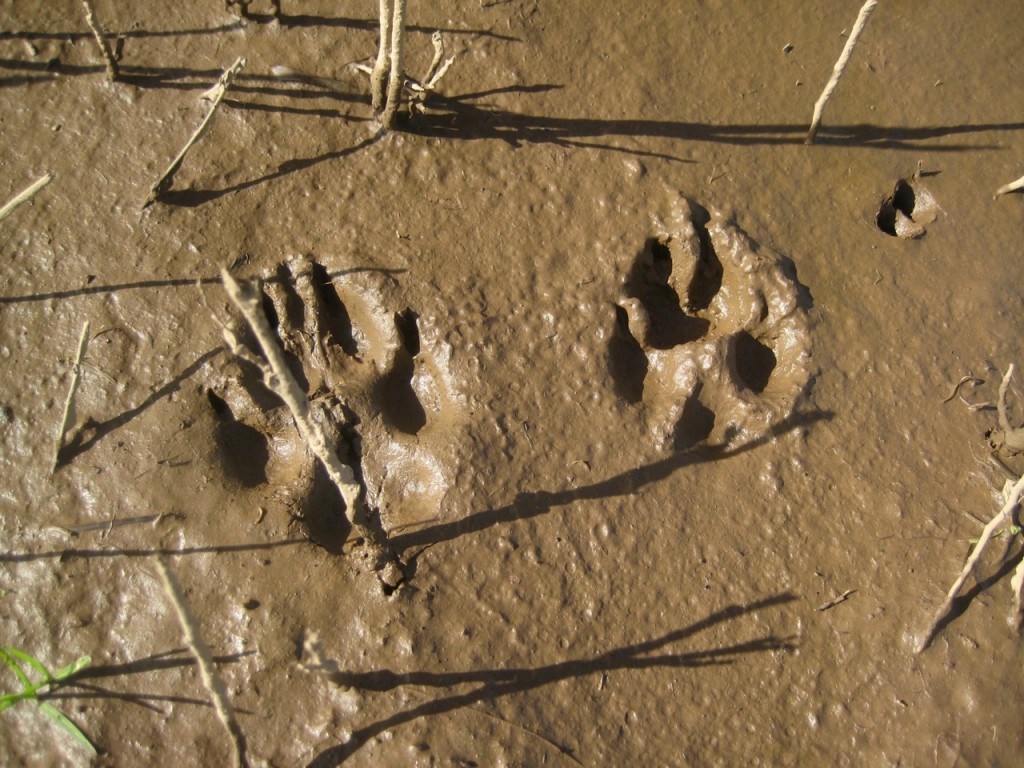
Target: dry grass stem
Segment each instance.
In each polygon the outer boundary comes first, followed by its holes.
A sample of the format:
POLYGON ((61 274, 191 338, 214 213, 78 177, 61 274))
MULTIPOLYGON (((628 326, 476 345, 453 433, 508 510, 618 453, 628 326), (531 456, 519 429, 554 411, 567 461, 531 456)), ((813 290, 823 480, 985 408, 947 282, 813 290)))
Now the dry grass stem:
POLYGON ((104 61, 108 80, 112 82, 117 80, 119 73, 116 59, 106 37, 106 33, 97 19, 93 5, 92 0, 82 0, 86 21, 97 43, 104 61))
POLYGON ((88 342, 89 329, 90 325, 88 321, 83 324, 78 344, 75 361, 72 367, 71 379, 63 410, 60 428, 56 439, 52 467, 52 471, 56 471, 60 462, 60 453, 64 446, 67 433, 75 420, 75 414, 74 401, 81 375, 81 369, 88 342))
POLYGON ((871 14, 877 5, 878 0, 867 0, 862 7, 845 46, 834 67, 832 74, 814 108, 811 125, 805 140, 805 144, 813 144, 820 125, 825 106, 835 90, 871 14))
POLYGON ((150 193, 142 207, 144 209, 158 199, 159 195, 168 189, 173 182, 173 177, 181 165, 187 153, 208 129, 212 123, 214 116, 230 85, 239 72, 245 65, 247 60, 243 57, 239 57, 221 76, 218 82, 210 89, 202 94, 201 98, 212 102, 204 119, 185 144, 166 170, 151 188, 150 193))
POLYGON ((162 578, 167 596, 173 604, 187 644, 197 661, 202 681, 210 695, 219 718, 229 735, 233 744, 234 765, 238 768, 248 768, 249 764, 246 754, 246 741, 231 704, 228 690, 226 685, 217 673, 208 647, 202 637, 197 622, 192 614, 181 586, 165 558, 161 556, 156 559, 158 570, 162 578))
POLYGON ((1024 559, 1018 565, 1011 580, 1011 587, 1014 592, 1014 613, 1011 619, 1011 623, 1015 630, 1019 632, 1024 625, 1024 559))
POLYGON ((837 597, 824 603, 816 608, 815 611, 822 612, 828 610, 844 602, 857 591, 855 588, 847 590, 837 597))
POLYGON ((1000 428, 1008 432, 1012 431, 1013 428, 1009 421, 1006 400, 1010 382, 1014 371, 1014 365, 1010 364, 1001 382, 998 393, 998 400, 997 404, 998 420, 1000 428))
POLYGON ((948 613, 955 599, 979 560, 985 548, 996 531, 1010 519, 1017 508, 1024 490, 1024 477, 1020 477, 1004 495, 1005 501, 1003 506, 984 528, 966 563, 950 589, 927 632, 920 650, 924 650, 933 640, 942 621, 948 613))
POLYGON ((405 18, 406 0, 394 0, 390 32, 388 85, 386 101, 381 119, 382 124, 389 129, 396 127, 396 115, 402 92, 404 55, 403 54, 403 42, 405 26, 405 18))
POLYGON ((47 173, 9 201, 0 208, 0 221, 6 219, 13 211, 16 207, 29 200, 52 180, 52 175, 47 173))
MULTIPOLYGON (((328 442, 321 427, 312 417, 308 399, 290 371, 281 349, 263 311, 260 290, 239 284, 225 269, 221 273, 225 289, 253 332, 263 352, 266 362, 253 360, 263 371, 266 385, 285 402, 291 412, 297 427, 308 447, 324 466, 330 478, 340 493, 344 502, 346 515, 351 525, 371 546, 378 561, 387 551, 387 543, 382 530, 378 530, 369 524, 360 486, 351 467, 343 463, 328 442)), ((225 329, 225 339, 236 355, 246 356, 240 343, 230 330, 225 329)))
POLYGON ((994 197, 998 198, 999 197, 1006 194, 1024 189, 1024 175, 1022 177, 1010 183, 999 188, 995 193, 994 197))
POLYGON ((391 35, 390 30, 392 13, 391 4, 394 0, 379 0, 379 17, 380 37, 378 51, 374 66, 370 74, 371 90, 371 104, 375 113, 379 113, 384 110, 386 95, 386 86, 388 78, 388 71, 390 39, 391 35))

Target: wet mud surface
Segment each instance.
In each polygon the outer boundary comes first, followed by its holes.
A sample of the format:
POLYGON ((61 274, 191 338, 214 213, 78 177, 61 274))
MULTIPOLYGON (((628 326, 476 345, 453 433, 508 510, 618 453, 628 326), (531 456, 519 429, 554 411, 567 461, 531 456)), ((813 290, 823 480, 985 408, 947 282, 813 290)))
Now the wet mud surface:
MULTIPOLYGON (((1002 371, 1021 359, 1024 196, 991 194, 1024 171, 1019 3, 915 3, 875 11, 811 147, 803 145, 808 119, 860 3, 546 3, 534 1, 409 3, 408 71, 427 71, 435 29, 459 57, 408 130, 382 133, 374 126, 366 79, 351 66, 376 54, 376 5, 284 2, 282 25, 257 1, 246 24, 214 3, 96 5, 107 29, 120 34, 123 82, 110 83, 78 8, 6 2, 0 15, 0 199, 7 200, 48 171, 55 179, 4 221, 0 323, 0 577, 3 641, 57 668, 87 653, 93 662, 51 698, 101 749, 91 757, 28 702, 0 714, 0 745, 7 765, 229 764, 230 750, 152 560, 166 553, 226 683, 255 765, 1011 765, 1024 750, 1022 640, 1006 622, 1022 539, 1004 537, 987 556, 931 648, 915 650, 1009 476, 985 440, 997 413, 946 397, 962 376, 978 377, 968 400, 995 402, 1002 371), (340 499, 257 370, 225 349, 222 326, 241 327, 217 277, 225 265, 239 278, 260 279, 275 332, 322 425, 355 469, 409 576, 387 595, 340 515, 340 499), (141 210, 153 184, 206 113, 199 97, 239 55, 248 62, 161 200, 141 210), (80 330, 91 325, 68 441, 53 459, 80 330), (281 80, 274 66, 309 76, 281 80)), ((1020 424, 1020 388, 1012 388, 1012 423, 1020 424)))

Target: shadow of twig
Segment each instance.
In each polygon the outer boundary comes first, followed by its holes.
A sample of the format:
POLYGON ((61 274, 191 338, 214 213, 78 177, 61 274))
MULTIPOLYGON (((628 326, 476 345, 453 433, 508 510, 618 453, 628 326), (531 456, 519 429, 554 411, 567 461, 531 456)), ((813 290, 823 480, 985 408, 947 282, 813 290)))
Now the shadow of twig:
MULTIPOLYGON (((309 768, 332 768, 341 764, 378 734, 417 719, 441 714, 476 704, 535 689, 549 684, 598 672, 660 668, 693 668, 715 665, 726 665, 747 654, 796 648, 791 639, 767 636, 722 647, 679 653, 650 654, 668 645, 691 637, 714 626, 760 610, 785 604, 796 599, 792 594, 784 593, 751 603, 730 606, 688 626, 653 639, 616 649, 591 658, 569 660, 542 667, 482 670, 444 673, 422 672, 396 673, 386 670, 363 673, 335 673, 330 676, 333 682, 365 690, 386 691, 405 685, 447 688, 462 685, 475 685, 471 690, 422 703, 354 731, 347 742, 324 750, 308 764, 309 768)), ((571 757, 573 749, 555 744, 563 753, 571 757)))
MULTIPOLYGON (((209 698, 196 698, 173 694, 160 694, 112 691, 99 685, 85 682, 91 680, 125 678, 132 675, 193 666, 197 663, 194 656, 186 648, 178 648, 126 663, 92 666, 87 667, 66 680, 54 691, 39 695, 40 699, 80 701, 90 699, 117 700, 128 702, 160 714, 167 713, 154 703, 185 704, 203 707, 213 707, 209 698)), ((256 651, 247 651, 241 653, 212 657, 215 664, 233 664, 248 656, 253 655, 256 651)), ((243 710, 235 711, 249 713, 243 710)))
POLYGON ((97 422, 90 417, 75 433, 69 442, 60 448, 57 455, 56 468, 66 465, 79 455, 85 452, 107 435, 131 421, 160 400, 178 391, 183 382, 192 376, 207 362, 222 353, 224 348, 216 348, 205 353, 174 378, 155 391, 139 405, 113 418, 103 422, 97 422))
POLYGON ((466 535, 481 532, 497 525, 529 519, 549 512, 554 508, 582 500, 591 500, 626 495, 664 479, 683 467, 730 458, 755 449, 775 437, 802 426, 832 419, 833 411, 820 411, 793 414, 764 435, 734 448, 714 446, 697 448, 672 454, 648 465, 627 471, 587 486, 555 492, 541 491, 520 493, 509 505, 473 514, 464 519, 435 525, 395 536, 389 542, 398 553, 411 549, 420 549, 466 535))
POLYGON ((63 562, 76 558, 150 558, 155 556, 174 557, 202 554, 224 554, 234 552, 253 552, 311 543, 305 538, 291 538, 273 542, 187 547, 178 549, 156 548, 135 548, 131 549, 112 547, 104 549, 87 549, 70 547, 42 552, 0 552, 0 563, 13 563, 30 562, 47 559, 57 559, 63 562))
MULTIPOLYGON (((149 289, 158 289, 215 285, 221 285, 221 277, 204 277, 200 278, 174 278, 158 280, 142 280, 130 283, 121 283, 87 286, 79 288, 41 293, 4 297, 0 297, 0 305, 51 300, 60 300, 93 295, 115 293, 128 290, 149 289)), ((326 272, 330 279, 345 275, 364 272, 375 272, 387 275, 399 275, 408 271, 404 268, 383 268, 363 266, 326 272)), ((280 282, 280 277, 273 276, 262 279, 264 283, 280 282)))

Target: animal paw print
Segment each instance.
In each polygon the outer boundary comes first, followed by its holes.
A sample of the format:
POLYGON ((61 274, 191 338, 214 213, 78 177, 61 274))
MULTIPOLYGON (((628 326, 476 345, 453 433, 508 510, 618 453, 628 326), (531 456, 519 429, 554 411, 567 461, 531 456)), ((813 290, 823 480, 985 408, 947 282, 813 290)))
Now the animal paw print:
POLYGON ((721 443, 763 435, 791 413, 810 379, 810 338, 803 296, 791 261, 760 247, 717 211, 710 212, 679 196, 664 233, 647 241, 625 280, 617 308, 617 321, 609 352, 610 371, 620 396, 644 407, 650 432, 659 447, 682 450, 706 440, 721 443))
MULTIPOLYGON (((447 367, 452 348, 441 338, 434 321, 400 305, 396 281, 380 271, 350 271, 334 275, 308 258, 297 258, 263 276, 264 308, 298 382, 308 393, 313 414, 345 463, 353 466, 364 485, 368 507, 378 510, 386 531, 413 525, 436 517, 457 468, 450 431, 461 421, 462 399, 447 367)), ((322 467, 303 442, 286 406, 263 385, 261 374, 250 362, 232 360, 208 395, 218 419, 218 439, 226 471, 249 486, 269 485, 275 489, 274 496, 304 522, 309 536, 329 549, 339 549, 347 534, 337 507, 341 502, 322 467)))

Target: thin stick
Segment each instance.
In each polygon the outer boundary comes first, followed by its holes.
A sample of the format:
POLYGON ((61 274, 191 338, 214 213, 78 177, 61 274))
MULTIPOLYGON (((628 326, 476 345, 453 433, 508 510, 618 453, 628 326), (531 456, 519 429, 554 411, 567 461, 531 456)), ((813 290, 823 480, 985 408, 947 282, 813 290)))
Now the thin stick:
MULTIPOLYGON (((266 385, 285 402, 291 412, 297 427, 306 444, 323 465, 332 481, 339 491, 345 504, 345 515, 352 526, 372 546, 378 559, 388 551, 386 539, 382 530, 370 526, 360 486, 351 467, 343 463, 328 443, 320 425, 312 418, 307 397, 291 373, 275 336, 268 323, 262 307, 261 292, 249 286, 242 286, 224 269, 221 273, 224 286, 231 300, 240 311, 256 337, 268 364, 262 366, 266 385)), ((225 328, 225 338, 231 348, 238 352, 240 345, 237 339, 225 328)))
POLYGON ((406 0, 394 0, 394 9, 391 27, 390 60, 390 69, 388 75, 388 88, 387 99, 381 121, 384 126, 390 129, 395 128, 397 111, 401 96, 403 81, 403 40, 405 24, 405 16, 406 0))
POLYGON ((87 24, 92 32, 104 60, 108 80, 112 82, 116 81, 119 75, 117 63, 106 37, 106 33, 97 19, 93 5, 92 0, 82 0, 87 24))
POLYGON ((998 393, 998 400, 997 405, 998 419, 1000 428, 1008 432, 1013 430, 1008 418, 1008 414, 1006 404, 1006 397, 1011 379, 1014 371, 1014 365, 1010 364, 1001 382, 998 393))
POLYGON ((391 33, 392 0, 379 0, 380 39, 378 53, 371 75, 371 101, 374 112, 379 113, 384 109, 386 94, 385 85, 388 78, 388 67, 391 33))
POLYGON ((1022 177, 1010 183, 999 188, 995 193, 994 197, 997 198, 1008 193, 1024 189, 1024 175, 1022 177))
POLYGON ((934 619, 927 632, 924 640, 919 650, 925 650, 934 638, 940 623, 948 613, 953 602, 980 558, 986 546, 996 530, 1008 520, 1020 502, 1021 496, 1024 492, 1024 475, 1012 487, 1002 508, 986 525, 967 561, 936 614, 934 619))
POLYGON ((828 610, 844 602, 853 594, 858 590, 855 589, 848 589, 837 597, 824 603, 816 608, 815 611, 822 612, 828 610))
POLYGON ((52 471, 56 471, 60 462, 60 453, 64 446, 66 434, 75 419, 74 400, 80 380, 82 363, 87 346, 90 323, 86 321, 83 325, 77 349, 76 358, 72 368, 72 375, 63 411, 61 423, 55 444, 52 471))
POLYGON ((40 190, 48 184, 53 178, 51 174, 47 173, 42 177, 35 181, 31 185, 2 206, 0 209, 0 222, 8 217, 16 207, 29 200, 40 190))
POLYGON ((1011 622, 1015 629, 1019 632, 1024 624, 1024 559, 1018 565, 1011 580, 1011 588, 1013 589, 1015 601, 1014 608, 1014 613, 1011 618, 1011 622))
POLYGON ((204 119, 185 144, 166 170, 151 188, 150 193, 142 207, 144 209, 153 203, 172 184, 174 175, 180 167, 187 153, 211 125, 216 111, 233 80, 246 63, 245 57, 239 57, 221 76, 218 82, 201 96, 202 99, 210 99, 212 103, 204 119))
POLYGON ((832 75, 815 105, 812 120, 809 131, 805 139, 805 144, 813 144, 819 128, 825 106, 838 84, 867 21, 877 4, 878 0, 867 0, 862 7, 846 44, 834 67, 832 75))
POLYGON ((192 614, 181 586, 163 555, 156 558, 158 570, 163 580, 166 593, 175 607, 179 623, 183 631, 186 642, 197 661, 203 684, 211 696, 215 709, 233 744, 234 764, 237 768, 248 768, 249 764, 246 755, 246 739, 235 716, 226 685, 217 673, 208 647, 202 637, 197 622, 192 614))

